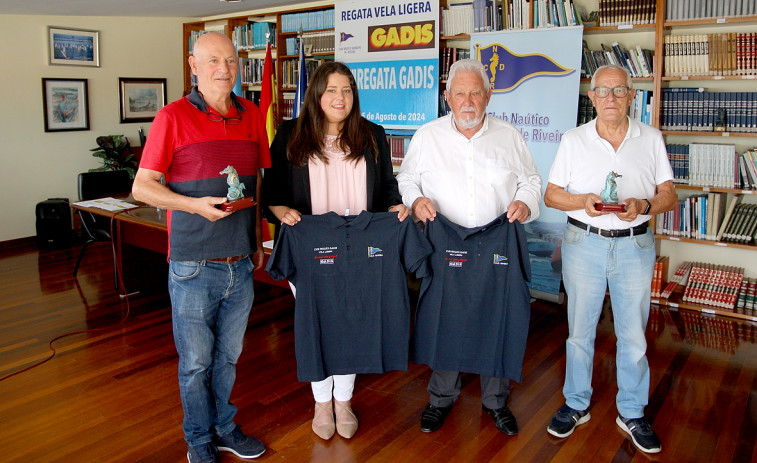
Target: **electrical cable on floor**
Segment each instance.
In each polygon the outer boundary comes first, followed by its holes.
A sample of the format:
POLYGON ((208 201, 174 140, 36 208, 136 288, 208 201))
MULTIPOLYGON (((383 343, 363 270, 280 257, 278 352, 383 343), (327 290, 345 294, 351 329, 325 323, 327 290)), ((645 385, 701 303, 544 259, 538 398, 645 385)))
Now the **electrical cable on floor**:
MULTIPOLYGON (((115 259, 116 266, 115 270, 118 283, 119 298, 126 301, 126 312, 119 322, 113 325, 97 328, 76 331, 62 334, 49 341, 48 346, 52 353, 46 358, 34 364, 28 366, 20 370, 2 377, 0 377, 0 382, 17 375, 37 367, 51 360, 55 357, 57 352, 53 345, 53 343, 60 339, 78 334, 95 332, 107 330, 119 327, 126 321, 130 313, 130 307, 129 294, 126 290, 123 280, 122 275, 121 259, 115 259)), ((129 211, 148 206, 139 206, 139 207, 117 211, 111 218, 110 227, 111 237, 114 237, 114 225, 116 216, 129 211)), ((116 254, 116 248, 115 241, 111 238, 111 250, 114 257, 116 254)))

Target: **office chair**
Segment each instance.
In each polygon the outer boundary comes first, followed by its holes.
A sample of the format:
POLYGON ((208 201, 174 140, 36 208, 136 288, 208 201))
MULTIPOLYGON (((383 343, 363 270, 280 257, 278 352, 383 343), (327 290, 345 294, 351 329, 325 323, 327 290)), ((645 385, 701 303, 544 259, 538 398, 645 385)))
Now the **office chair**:
MULTIPOLYGON (((112 171, 104 171, 80 173, 78 177, 78 193, 80 201, 130 193, 132 185, 132 180, 127 170, 116 170, 112 171)), ((95 242, 102 241, 111 242, 111 218, 102 216, 85 211, 77 210, 81 220, 81 226, 86 241, 80 253, 75 265, 73 276, 77 275, 80 264, 89 245, 95 242)), ((115 285, 118 289, 118 274, 115 251, 113 251, 113 255, 115 279, 115 285)))

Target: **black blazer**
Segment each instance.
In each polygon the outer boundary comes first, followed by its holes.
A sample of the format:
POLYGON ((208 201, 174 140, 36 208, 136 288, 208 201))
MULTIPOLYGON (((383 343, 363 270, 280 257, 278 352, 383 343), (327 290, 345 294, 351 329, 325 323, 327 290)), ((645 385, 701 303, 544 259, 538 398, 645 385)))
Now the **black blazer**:
MULTIPOLYGON (((262 205, 270 221, 278 225, 278 221, 268 209, 269 206, 287 206, 295 209, 302 214, 312 215, 308 164, 297 168, 287 160, 287 144, 296 126, 296 119, 281 122, 270 148, 271 153, 272 167, 265 169, 261 192, 262 205)), ((393 173, 390 152, 384 129, 379 125, 369 122, 379 150, 377 161, 368 148, 364 150, 366 169, 367 208, 369 212, 386 212, 390 207, 402 203, 397 183, 393 173)))

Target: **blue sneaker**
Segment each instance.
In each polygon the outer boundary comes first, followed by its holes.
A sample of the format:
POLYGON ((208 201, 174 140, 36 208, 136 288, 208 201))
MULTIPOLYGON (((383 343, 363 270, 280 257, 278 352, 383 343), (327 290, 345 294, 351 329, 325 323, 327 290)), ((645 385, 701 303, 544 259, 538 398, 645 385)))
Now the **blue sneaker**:
POLYGON ((549 433, 557 437, 562 438, 569 436, 574 430, 576 426, 583 424, 590 420, 590 414, 588 409, 582 411, 573 409, 565 404, 556 413, 552 419, 547 429, 549 433))
POLYGON ((661 442, 649 423, 644 417, 631 419, 624 418, 619 415, 616 419, 616 424, 631 437, 634 444, 637 448, 647 453, 657 453, 661 451, 661 442))
POLYGON ((190 463, 216 463, 217 461, 216 449, 209 441, 208 443, 195 446, 188 446, 187 458, 190 463))
POLYGON ((247 435, 242 432, 238 425, 230 433, 224 436, 217 436, 216 442, 216 446, 219 451, 226 451, 231 452, 237 456, 244 459, 252 459, 261 456, 266 450, 264 445, 257 439, 247 435))

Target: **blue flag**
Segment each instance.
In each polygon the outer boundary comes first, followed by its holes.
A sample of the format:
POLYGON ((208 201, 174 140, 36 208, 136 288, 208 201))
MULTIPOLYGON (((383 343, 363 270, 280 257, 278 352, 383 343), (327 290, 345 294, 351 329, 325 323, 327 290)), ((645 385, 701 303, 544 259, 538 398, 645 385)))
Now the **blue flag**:
POLYGON ((302 105, 304 101, 305 94, 307 89, 307 70, 305 62, 303 39, 300 37, 299 44, 299 75, 296 90, 292 118, 298 117, 302 105))
POLYGON ((542 53, 520 54, 514 53, 501 44, 496 43, 483 47, 476 43, 476 52, 478 60, 484 65, 490 78, 490 87, 493 92, 508 92, 513 90, 526 80, 539 76, 555 76, 568 74, 574 71, 559 64, 550 57, 542 53))

